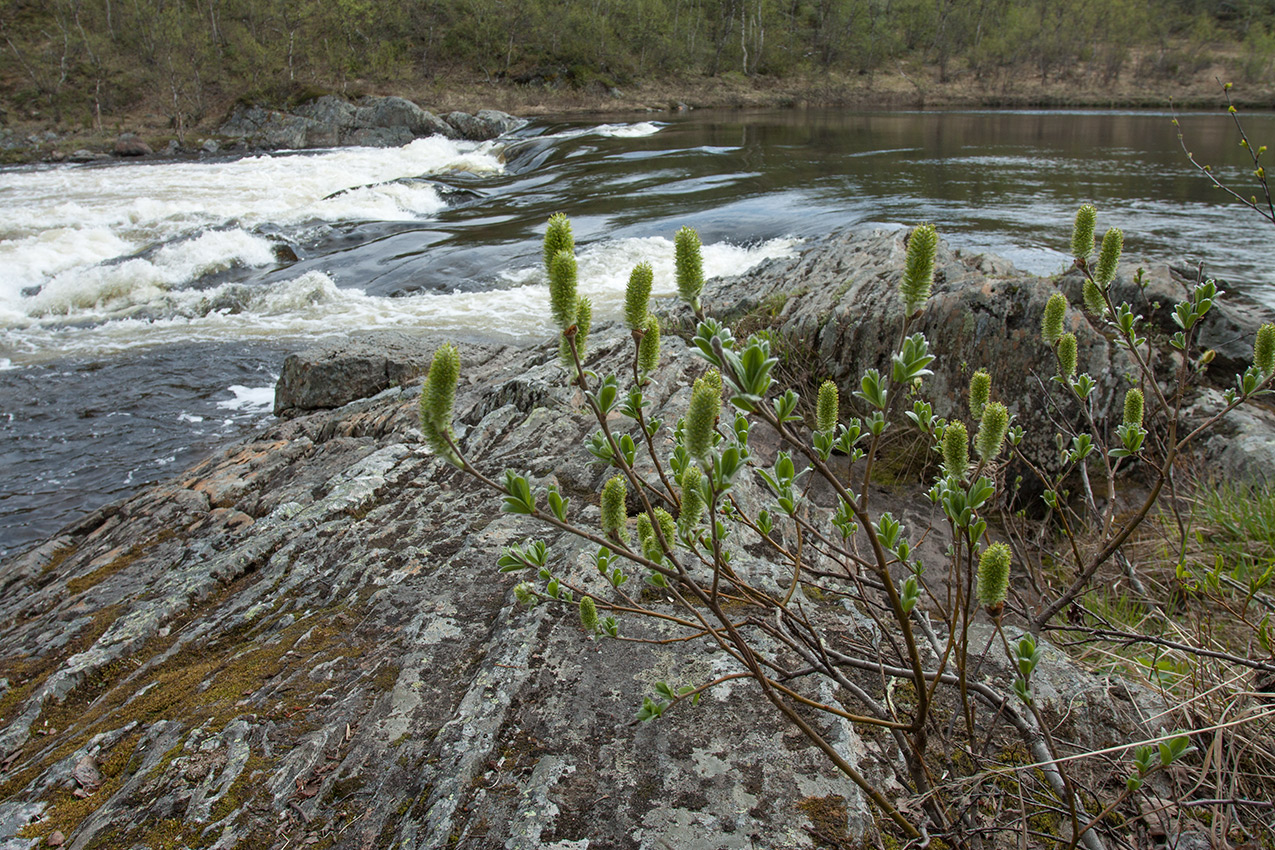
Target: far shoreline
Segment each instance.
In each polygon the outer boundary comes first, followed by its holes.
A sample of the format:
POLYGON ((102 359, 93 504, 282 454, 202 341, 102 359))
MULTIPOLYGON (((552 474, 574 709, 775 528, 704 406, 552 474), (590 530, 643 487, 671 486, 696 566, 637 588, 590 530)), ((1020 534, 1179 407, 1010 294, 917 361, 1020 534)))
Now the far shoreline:
MULTIPOLYGON (((902 71, 865 76, 836 75, 786 78, 746 77, 735 72, 713 77, 688 76, 666 80, 637 82, 624 88, 549 88, 488 81, 463 75, 394 84, 347 85, 343 91, 302 89, 292 103, 260 103, 264 107, 283 111, 325 93, 356 100, 368 95, 405 97, 433 113, 495 109, 526 119, 569 119, 597 116, 674 114, 686 110, 797 110, 809 108, 840 108, 867 111, 996 111, 1051 110, 1222 112, 1226 108, 1218 68, 1209 68, 1184 81, 1122 79, 1107 86, 1084 80, 1042 84, 1037 80, 994 82, 958 76, 941 83, 933 73, 902 71)), ((166 117, 144 107, 104 119, 101 127, 48 120, 39 116, 11 120, 0 128, 12 139, 45 138, 34 143, 0 150, 0 167, 63 162, 75 151, 109 152, 122 134, 135 134, 156 152, 133 161, 198 159, 199 147, 208 139, 224 145, 231 141, 217 131, 241 97, 223 97, 210 106, 203 120, 178 137, 166 117), (179 145, 179 152, 163 152, 173 141, 179 145)), ((1229 94, 1242 112, 1275 110, 1275 89, 1264 85, 1237 85, 1229 94)), ((265 152, 243 148, 220 155, 240 155, 265 152)))

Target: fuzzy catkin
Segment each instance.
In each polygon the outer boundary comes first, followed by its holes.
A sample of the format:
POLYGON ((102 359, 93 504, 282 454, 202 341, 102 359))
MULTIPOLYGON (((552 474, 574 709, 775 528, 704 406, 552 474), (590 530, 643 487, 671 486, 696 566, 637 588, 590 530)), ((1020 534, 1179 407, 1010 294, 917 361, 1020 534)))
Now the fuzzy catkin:
POLYGON ((1271 374, 1275 369, 1275 324, 1265 323, 1259 327, 1254 344, 1254 364, 1263 377, 1271 374))
POLYGON ((555 321, 561 330, 565 330, 576 323, 578 306, 577 287, 577 264, 574 255, 562 249, 552 257, 549 266, 549 288, 551 312, 555 321))
POLYGON ((638 364, 639 374, 648 375, 652 373, 658 368, 660 352, 660 328, 658 320, 654 315, 648 315, 643 327, 644 333, 638 345, 638 364))
POLYGON ((1122 250, 1123 242, 1123 233, 1118 229, 1111 227, 1104 236, 1094 276, 1096 283, 1104 289, 1114 281, 1122 250))
POLYGON ((816 429, 821 432, 831 434, 836 427, 839 413, 839 393, 836 384, 830 380, 826 380, 819 386, 816 409, 816 429))
POLYGON ((933 281, 937 242, 937 232, 933 226, 927 224, 916 227, 909 238, 904 274, 900 286, 900 293, 905 305, 905 313, 910 315, 920 309, 930 297, 933 281))
POLYGON ((1007 598, 1012 557, 1011 551, 1005 543, 994 543, 986 548, 980 556, 977 575, 977 596, 981 604, 987 609, 998 612, 1007 598))
POLYGON ((601 499, 601 528, 605 534, 614 536, 621 541, 627 541, 627 532, 625 526, 627 515, 626 505, 627 485, 623 476, 617 474, 607 481, 603 489, 601 499))
POLYGON ((568 217, 561 213, 557 213, 550 216, 544 239, 543 247, 544 265, 546 273, 550 272, 553 259, 559 252, 565 252, 574 255, 574 243, 571 226, 568 217))
POLYGON ((1144 410, 1144 397, 1142 391, 1136 388, 1127 390, 1124 400, 1123 415, 1123 424, 1131 426, 1142 426, 1144 410))
POLYGON ((963 478, 969 466, 968 433, 966 425, 958 419, 948 423, 944 431, 942 443, 942 449, 945 473, 956 478, 963 478))
POLYGON ((1047 344, 1052 346, 1063 333, 1065 318, 1068 304, 1065 295, 1056 292, 1048 299, 1042 319, 1042 337, 1047 344))
POLYGON ((721 383, 720 373, 711 368, 707 373, 695 381, 684 428, 684 444, 688 454, 707 469, 711 466, 709 460, 713 446, 713 436, 721 405, 720 399, 721 383))
POLYGON ((694 529, 699 523, 705 508, 705 504, 701 487, 702 473, 697 466, 688 464, 680 479, 681 491, 681 505, 677 525, 677 530, 681 536, 689 539, 694 529))
POLYGON ((448 441, 452 436, 452 414, 460 367, 459 353, 455 346, 449 343, 441 346, 436 350, 422 390, 419 405, 421 430, 432 450, 454 464, 458 464, 458 460, 448 441))
POLYGON ((683 226, 675 236, 675 266, 677 289, 682 300, 694 307, 698 307, 698 300, 703 288, 704 280, 701 242, 697 232, 692 228, 683 226))
POLYGON ((1073 229, 1071 246, 1072 256, 1077 259, 1087 261, 1093 251, 1096 220, 1096 209, 1091 205, 1086 204, 1080 207, 1077 212, 1073 229))
POLYGON ((648 262, 642 262, 635 266, 630 276, 626 289, 625 312, 626 325, 631 330, 641 330, 647 325, 647 321, 650 295, 653 283, 653 268, 648 262))
POLYGON ((587 596, 581 599, 579 606, 579 613, 581 626, 587 632, 591 634, 596 633, 598 629, 598 614, 595 601, 590 597, 587 596))
POLYGON ((971 377, 969 388, 969 406, 971 417, 975 419, 982 419, 984 410, 990 398, 991 376, 987 371, 979 369, 971 377))
POLYGON ((1059 367, 1059 375, 1065 378, 1070 378, 1076 374, 1078 363, 1078 349, 1077 340, 1074 334, 1068 333, 1059 338, 1056 350, 1059 367))
POLYGON ((991 463, 1000 453, 1009 427, 1009 415, 1006 406, 999 402, 991 402, 985 406, 975 441, 976 450, 981 460, 991 463))

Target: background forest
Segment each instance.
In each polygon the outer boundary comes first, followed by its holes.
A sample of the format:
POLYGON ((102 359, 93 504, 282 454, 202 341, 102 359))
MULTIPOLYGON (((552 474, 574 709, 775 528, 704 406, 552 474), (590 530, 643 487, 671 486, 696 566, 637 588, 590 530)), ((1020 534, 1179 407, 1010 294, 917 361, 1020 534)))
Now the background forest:
POLYGON ((0 121, 39 119, 70 127, 107 129, 121 117, 147 109, 177 128, 220 117, 233 99, 279 105, 325 90, 355 95, 382 89, 417 95, 456 81, 522 83, 535 88, 615 94, 616 89, 686 79, 744 82, 854 80, 861 89, 883 75, 938 87, 956 82, 992 94, 1052 82, 1099 91, 1118 78, 1160 84, 1203 74, 1210 82, 1219 62, 1235 82, 1266 84, 1273 76, 1275 0, 313 0, 0 0, 0 121))

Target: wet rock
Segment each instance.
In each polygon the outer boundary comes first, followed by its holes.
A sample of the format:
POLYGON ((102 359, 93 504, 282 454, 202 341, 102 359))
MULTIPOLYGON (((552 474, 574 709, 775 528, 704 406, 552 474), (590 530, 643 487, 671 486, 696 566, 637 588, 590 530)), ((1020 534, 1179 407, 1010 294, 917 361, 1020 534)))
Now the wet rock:
POLYGON ((392 386, 397 386, 423 373, 433 355, 433 346, 420 336, 401 332, 369 332, 355 335, 335 343, 322 343, 286 358, 276 387, 274 409, 276 416, 293 416, 306 411, 339 407, 353 400, 372 396, 392 386))
POLYGON ((456 122, 443 119, 402 97, 366 97, 356 105, 336 96, 328 95, 297 107, 290 113, 267 110, 258 106, 237 106, 219 129, 219 134, 244 140, 248 144, 267 149, 329 147, 347 145, 382 147, 404 145, 416 138, 438 135, 450 138, 487 140, 522 126, 525 121, 494 110, 484 110, 473 116, 462 113, 451 113, 459 118, 456 122))
POLYGON ((149 145, 133 134, 122 134, 113 147, 113 154, 118 157, 136 157, 149 155, 154 152, 149 145))
POLYGON ((524 126, 526 121, 496 110, 481 110, 475 114, 456 111, 448 113, 444 117, 447 123, 454 127, 461 137, 472 140, 483 141, 495 138, 524 126))

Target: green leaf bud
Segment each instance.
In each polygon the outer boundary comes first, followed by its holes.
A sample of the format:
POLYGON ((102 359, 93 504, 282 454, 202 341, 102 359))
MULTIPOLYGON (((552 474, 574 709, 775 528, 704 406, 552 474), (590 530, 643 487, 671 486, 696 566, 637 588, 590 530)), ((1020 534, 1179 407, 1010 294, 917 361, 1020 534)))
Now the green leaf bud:
POLYGON ((1104 289, 1114 281, 1123 246, 1123 234, 1119 229, 1111 228, 1105 233, 1102 243, 1100 254, 1094 274, 1095 282, 1104 289))
POLYGON ((701 486, 702 473, 698 467, 693 465, 688 465, 682 475, 680 481, 682 491, 681 498, 681 506, 678 519, 678 531, 683 536, 689 538, 691 533, 702 517, 705 507, 701 486))
POLYGON ((595 601, 590 597, 586 596, 581 599, 579 606, 579 613, 581 626, 588 634, 595 634, 598 630, 598 614, 595 601))
POLYGON ((1005 543, 994 543, 986 548, 980 556, 977 577, 977 596, 980 603, 994 615, 999 614, 1008 595, 1009 577, 1012 558, 1011 551, 1005 543))
POLYGON ((675 236, 675 263, 677 288, 681 298, 695 309, 699 307, 699 298, 704 285, 702 246, 698 234, 694 229, 683 226, 675 236))
POLYGON ((644 333, 638 347, 638 364, 639 374, 649 375, 658 369, 660 353, 660 327, 657 317, 649 314, 645 320, 644 333))
POLYGON ((1077 340, 1074 334, 1068 333, 1060 337, 1056 348, 1056 352, 1059 365, 1059 374, 1066 379, 1075 375, 1078 363, 1078 347, 1077 340))
POLYGON ((976 419, 981 419, 985 408, 990 398, 991 376, 987 371, 980 369, 975 372, 971 378, 969 389, 969 405, 971 416, 976 419))
POLYGON ((1132 388, 1125 394, 1123 416, 1123 424, 1131 426, 1142 426, 1144 410, 1144 397, 1142 391, 1136 388, 1132 388))
POLYGON ((816 430, 828 434, 832 434, 836 427, 839 415, 839 393, 835 382, 826 379, 819 387, 817 399, 816 430))
POLYGON ((653 282, 653 269, 649 263, 643 262, 635 266, 631 274, 626 288, 625 317, 627 326, 632 330, 641 330, 646 326, 648 313, 649 300, 653 282))
POLYGON ((1000 453, 1009 427, 1009 415, 1006 406, 998 401, 985 405, 975 441, 975 447, 980 458, 985 462, 992 462, 1000 453))
POLYGON ((1083 299, 1086 309, 1093 315, 1100 318, 1105 315, 1108 309, 1101 288, 1091 280, 1087 279, 1083 282, 1082 289, 1083 299))
POLYGON ((688 454, 706 468, 711 465, 709 459, 713 445, 713 434, 719 416, 721 404, 721 374, 715 369, 711 369, 695 382, 684 427, 684 444, 688 454))
POLYGON ((627 541, 627 533, 625 525, 627 516, 626 501, 627 488, 625 479, 623 475, 614 475, 604 486, 601 498, 601 527, 604 533, 617 538, 622 541, 627 541))
POLYGON ((1066 313, 1068 305, 1066 298, 1062 293, 1056 292, 1048 299, 1042 320, 1042 337, 1048 345, 1053 346, 1063 332, 1066 313))
POLYGON ((969 466, 968 439, 968 432, 964 423, 958 419, 948 423, 944 431, 942 446, 945 474, 963 479, 969 466))
POLYGON ((1077 212, 1073 229, 1071 248, 1072 256, 1080 260, 1088 260, 1093 251, 1096 221, 1096 209, 1091 205, 1087 204, 1080 207, 1077 212))
POLYGON ((577 265, 574 255, 566 251, 560 251, 551 258, 549 269, 550 306, 554 320, 563 331, 577 322, 578 299, 577 294, 577 265))
POLYGON ((452 414, 460 367, 459 353, 455 346, 449 343, 441 346, 435 351, 422 391, 419 403, 421 430, 433 452, 459 467, 460 461, 447 440, 453 437, 452 424, 452 414))
POLYGON ((923 306, 930 296, 933 281, 937 242, 937 232, 933 226, 928 224, 916 227, 909 238, 905 268, 900 287, 900 292, 904 302, 906 314, 911 315, 923 306))
POLYGON ((544 266, 547 274, 551 273, 553 259, 560 252, 564 252, 574 255, 574 243, 571 226, 569 220, 564 214, 556 213, 549 218, 543 246, 544 266))
POLYGON ((1263 376, 1270 375, 1275 369, 1275 324, 1265 323, 1258 328, 1254 348, 1254 364, 1263 376))

